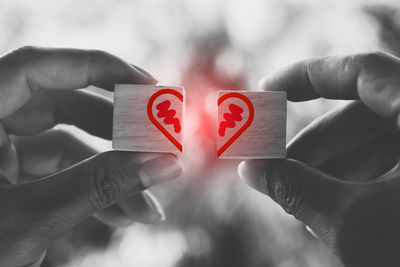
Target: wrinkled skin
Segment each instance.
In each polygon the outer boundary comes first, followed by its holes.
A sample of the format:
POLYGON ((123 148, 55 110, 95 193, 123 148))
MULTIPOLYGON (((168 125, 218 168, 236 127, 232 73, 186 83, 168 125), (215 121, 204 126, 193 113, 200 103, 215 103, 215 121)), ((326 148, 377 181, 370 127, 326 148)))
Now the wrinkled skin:
POLYGON ((356 55, 316 58, 296 63, 263 79, 259 84, 263 90, 286 90, 289 101, 306 101, 322 97, 332 99, 354 100, 317 119, 299 133, 289 144, 287 150, 287 160, 251 160, 240 163, 239 170, 241 177, 254 187, 268 195, 288 212, 309 226, 336 254, 345 266, 353 267, 386 266, 400 266, 400 255, 397 251, 398 243, 400 239, 400 215, 399 211, 400 199, 400 173, 398 169, 398 163, 400 156, 400 133, 398 128, 400 121, 400 60, 390 55, 377 52, 356 55))
POLYGON ((130 65, 118 58, 105 52, 88 50, 23 47, 0 57, 0 215, 0 266, 39 266, 44 257, 46 249, 52 241, 64 232, 92 214, 107 224, 115 226, 125 225, 134 221, 153 223, 163 219, 163 212, 156 199, 148 192, 143 190, 152 185, 179 176, 181 172, 176 156, 166 154, 111 151, 100 153, 70 133, 52 128, 60 123, 73 125, 93 135, 107 139, 111 139, 112 111, 112 102, 95 94, 74 90, 92 85, 111 91, 115 83, 127 83, 156 84, 155 80, 142 69, 130 65), (147 177, 146 184, 141 178, 140 173, 146 173, 147 177))

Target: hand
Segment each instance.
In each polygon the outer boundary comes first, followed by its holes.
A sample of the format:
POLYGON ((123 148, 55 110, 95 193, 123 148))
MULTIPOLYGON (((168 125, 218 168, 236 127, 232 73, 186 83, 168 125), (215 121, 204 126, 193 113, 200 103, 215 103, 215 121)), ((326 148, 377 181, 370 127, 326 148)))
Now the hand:
POLYGON ((400 266, 400 257, 398 251, 398 245, 400 238, 400 175, 398 162, 400 157, 400 133, 396 126, 400 126, 400 59, 380 52, 350 56, 315 58, 297 63, 265 78, 260 84, 264 90, 285 90, 290 101, 306 101, 322 97, 332 99, 355 100, 319 118, 303 130, 288 144, 286 160, 249 160, 241 163, 238 170, 241 177, 263 193, 267 194, 287 212, 306 224, 323 240, 330 246, 346 266, 356 267, 381 266, 400 266))
POLYGON ((71 89, 82 88, 92 84, 110 91, 115 83, 128 83, 155 84, 155 80, 142 70, 104 52, 84 50, 62 49, 50 49, 25 47, 0 57, 0 173, 0 266, 38 266, 48 245, 58 236, 68 229, 95 212, 97 217, 111 224, 125 222, 128 217, 138 221, 151 222, 163 216, 155 198, 143 191, 150 186, 179 176, 182 170, 175 156, 170 154, 142 153, 110 151, 96 155, 96 151, 72 135, 52 127, 61 123, 73 125, 91 134, 104 138, 111 139, 112 106, 111 102, 97 95, 71 89))

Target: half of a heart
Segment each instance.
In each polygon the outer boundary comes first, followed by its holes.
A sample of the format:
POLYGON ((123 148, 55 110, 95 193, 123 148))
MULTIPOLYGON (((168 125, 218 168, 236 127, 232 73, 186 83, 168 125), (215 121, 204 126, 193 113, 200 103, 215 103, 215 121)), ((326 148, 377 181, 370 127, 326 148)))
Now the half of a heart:
MULTIPOLYGON (((147 113, 150 120, 160 131, 162 133, 178 148, 178 150, 182 152, 182 144, 177 141, 172 135, 155 117, 153 113, 153 105, 156 99, 162 95, 169 94, 174 96, 177 98, 183 103, 183 95, 179 92, 175 90, 171 89, 162 89, 153 94, 150 98, 147 104, 147 113)), ((178 121, 179 125, 174 123, 173 119, 178 120, 175 118, 173 118, 175 113, 172 114, 172 116, 170 115, 174 110, 170 108, 170 101, 165 101, 157 105, 157 109, 159 109, 159 114, 158 112, 160 118, 164 118, 164 121, 168 124, 173 124, 176 132, 180 132, 181 122, 178 121)))
POLYGON ((254 108, 252 103, 245 95, 235 92, 231 92, 233 93, 228 93, 223 95, 219 97, 218 102, 218 107, 225 101, 229 99, 236 98, 238 98, 245 102, 248 108, 249 114, 247 120, 230 138, 218 149, 217 154, 218 157, 224 153, 232 144, 233 142, 237 140, 242 133, 250 126, 254 118, 254 108))

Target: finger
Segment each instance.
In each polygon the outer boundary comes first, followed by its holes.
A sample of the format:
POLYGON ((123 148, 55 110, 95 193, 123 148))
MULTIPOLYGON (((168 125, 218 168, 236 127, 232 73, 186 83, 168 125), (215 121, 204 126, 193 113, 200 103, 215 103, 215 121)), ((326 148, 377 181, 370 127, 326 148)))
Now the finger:
POLYGON ((332 99, 360 99, 372 110, 378 114, 390 118, 397 119, 400 112, 400 101, 398 101, 400 94, 398 87, 400 83, 400 77, 398 73, 400 69, 400 63, 399 59, 388 54, 374 52, 372 53, 359 54, 352 56, 339 56, 315 58, 299 62, 270 75, 260 81, 260 86, 263 90, 282 91, 286 91, 288 99, 292 101, 304 101, 314 99, 321 97, 332 99))
POLYGON ((121 200, 118 204, 113 205, 94 214, 94 218, 95 217, 104 223, 112 227, 124 227, 129 225, 133 222, 137 222, 145 224, 153 224, 165 219, 165 214, 161 206, 155 197, 148 191, 144 191, 140 194, 136 194, 126 199, 121 200))
POLYGON ((292 101, 302 101, 315 99, 321 97, 335 99, 358 99, 357 86, 357 78, 359 66, 353 56, 334 56, 330 57, 318 57, 298 62, 272 74, 261 80, 259 84, 262 90, 281 91, 286 91, 288 99, 292 101))
POLYGON ((398 135, 387 135, 377 138, 368 145, 358 148, 343 155, 339 155, 318 167, 323 171, 335 177, 346 180, 351 181, 363 182, 379 178, 384 175, 389 171, 393 169, 400 159, 400 139, 398 135))
POLYGON ((39 134, 26 136, 12 136, 12 142, 14 143, 18 153, 19 167, 21 176, 43 177, 54 173, 71 166, 100 152, 96 150, 96 149, 75 137, 73 134, 61 129, 50 129, 39 134))
POLYGON ((115 204, 113 205, 93 214, 93 218, 94 217, 103 223, 113 228, 124 227, 131 225, 133 223, 131 219, 128 217, 126 215, 119 205, 115 204))
POLYGON ((153 75, 149 73, 150 72, 145 69, 145 68, 132 64, 130 64, 131 66, 145 75, 146 75, 153 78, 154 81, 157 81, 156 77, 155 79, 153 75))
MULTIPOLYGON (((21 180, 25 182, 32 181, 38 177, 52 174, 68 167, 94 155, 100 152, 78 139, 72 134, 64 130, 55 130, 53 129, 34 136, 13 137, 13 141, 16 145, 19 155, 21 180)), ((96 213, 96 217, 105 223, 111 226, 124 226, 133 221, 144 223, 153 223, 157 222, 165 217, 163 210, 157 200, 148 192, 145 191, 140 194, 135 195, 117 204, 100 211, 96 213)), ((155 153, 145 153, 137 159, 144 162, 160 155, 155 153)))
POLYGON ((249 160, 242 162, 239 166, 239 173, 242 178, 258 190, 267 194, 284 209, 287 213, 291 214, 312 228, 318 235, 326 240, 331 238, 325 234, 329 232, 329 228, 335 226, 336 220, 335 216, 341 209, 348 199, 349 194, 350 184, 345 183, 295 160, 249 160))
POLYGON ((24 135, 32 135, 53 127, 58 124, 66 124, 73 125, 93 135, 106 139, 112 139, 113 104, 111 100, 94 93, 78 90, 74 91, 60 90, 44 90, 33 93, 31 99, 17 111, 2 120, 4 126, 9 134, 24 135))
POLYGON ((157 82, 151 77, 147 76, 133 68, 129 64, 110 54, 101 51, 73 49, 55 48, 24 47, 13 51, 2 57, 0 63, 0 97, 1 101, 0 110, 0 119, 14 112, 29 100, 32 92, 41 89, 74 89, 87 87, 89 85, 94 85, 111 91, 115 83, 136 83, 153 84, 157 82))
POLYGON ((37 181, 11 187, 1 188, 1 195, 11 203, 2 214, 10 214, 10 233, 14 239, 20 237, 28 243, 33 242, 38 245, 35 249, 44 250, 48 243, 61 233, 96 211, 106 208, 127 197, 141 192, 150 186, 179 176, 182 172, 182 168, 173 155, 163 155, 138 165, 137 158, 141 153, 111 151, 100 154, 63 171, 37 181), (21 209, 25 212, 10 213, 10 211, 21 209), (30 226, 26 228, 26 221, 30 221, 30 226), (18 232, 18 237, 14 234, 18 232))
MULTIPOLYGON (((98 149, 84 142, 68 131, 60 129, 51 129, 41 133, 31 136, 12 136, 12 141, 15 145, 18 152, 19 163, 20 173, 38 176, 45 176, 69 167, 100 152, 98 149)), ((149 160, 161 155, 158 153, 138 153, 134 159, 135 163, 139 165, 149 160)))
POLYGON ((318 118, 296 135, 289 144, 287 150, 287 157, 291 158, 304 162, 313 167, 318 167, 334 158, 339 157, 349 152, 365 146, 374 140, 378 137, 390 134, 397 135, 400 139, 400 134, 394 125, 388 120, 382 118, 370 110, 361 101, 355 101, 338 108, 318 118))
POLYGON ((134 221, 142 223, 149 224, 155 223, 165 219, 165 214, 161 205, 154 195, 150 191, 145 191, 139 195, 135 195, 126 199, 124 199, 118 203, 121 208, 126 216, 130 218, 133 222, 134 221))
POLYGON ((0 170, 2 174, 3 172, 5 178, 0 180, 4 180, 5 179, 9 182, 14 184, 18 182, 18 172, 19 166, 18 161, 18 157, 15 146, 14 146, 9 137, 2 124, 0 122, 0 170))

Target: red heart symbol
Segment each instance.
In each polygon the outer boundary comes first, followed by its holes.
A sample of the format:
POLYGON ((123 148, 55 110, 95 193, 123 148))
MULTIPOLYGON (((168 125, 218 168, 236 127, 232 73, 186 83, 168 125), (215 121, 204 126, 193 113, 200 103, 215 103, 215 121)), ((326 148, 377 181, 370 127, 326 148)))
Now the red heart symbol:
MULTIPOLYGON (((228 93, 221 96, 218 100, 218 106, 219 106, 226 100, 230 98, 238 98, 244 101, 246 104, 249 110, 249 115, 247 120, 229 140, 218 149, 217 154, 218 158, 239 136, 250 126, 254 118, 254 108, 252 103, 245 95, 235 92, 231 92, 233 93, 228 93)), ((241 108, 235 105, 233 105, 240 109, 242 109, 241 108)), ((240 119, 241 121, 241 117, 239 117, 240 119)))
MULTIPOLYGON (((183 104, 183 95, 179 92, 175 90, 171 89, 162 89, 153 94, 150 98, 147 105, 147 113, 150 120, 182 153, 182 145, 169 133, 167 129, 160 124, 155 118, 152 111, 153 104, 158 97, 165 94, 169 94, 173 95, 179 99, 183 104)), ((173 120, 174 114, 170 115, 169 116, 169 112, 175 110, 169 108, 170 101, 165 101, 156 106, 159 111, 159 117, 165 117, 164 121, 168 124, 174 124, 175 131, 178 132, 181 130, 177 127, 174 122, 170 122, 167 120, 173 120), (160 104, 164 104, 165 102, 166 106, 160 106, 160 104)))

